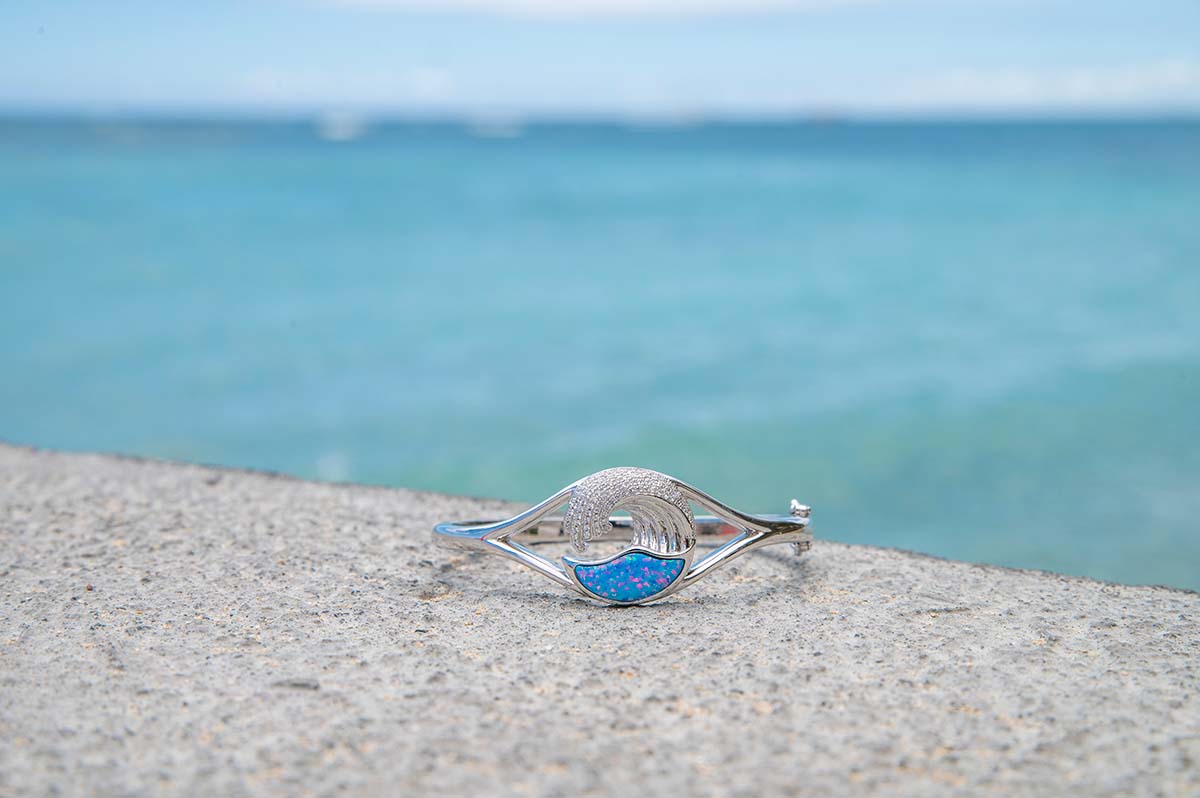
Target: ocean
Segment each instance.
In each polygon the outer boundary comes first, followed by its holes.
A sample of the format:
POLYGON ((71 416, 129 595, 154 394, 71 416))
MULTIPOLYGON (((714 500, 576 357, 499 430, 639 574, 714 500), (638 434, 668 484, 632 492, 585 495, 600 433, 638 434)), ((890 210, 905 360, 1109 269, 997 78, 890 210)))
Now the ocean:
POLYGON ((1011 122, 445 123, 0 118, 0 439, 32 446, 115 452, 278 471, 309 477, 537 501, 578 477, 611 465, 639 465, 669 472, 744 510, 784 513, 792 496, 812 505, 817 536, 1125 582, 1200 587, 1200 122, 1011 122))

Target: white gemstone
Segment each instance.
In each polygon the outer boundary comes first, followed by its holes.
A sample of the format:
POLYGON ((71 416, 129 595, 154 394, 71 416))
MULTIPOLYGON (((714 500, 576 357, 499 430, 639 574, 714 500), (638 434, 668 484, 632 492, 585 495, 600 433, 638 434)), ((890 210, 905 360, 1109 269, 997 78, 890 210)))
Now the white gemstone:
POLYGON ((695 522, 689 503, 669 477, 647 469, 622 467, 602 471, 585 478, 575 487, 564 518, 563 527, 578 551, 585 551, 589 541, 600 538, 613 530, 609 518, 616 509, 628 509, 634 525, 633 543, 661 553, 676 553, 691 548, 695 541, 695 522), (651 501, 638 501, 639 497, 651 501))

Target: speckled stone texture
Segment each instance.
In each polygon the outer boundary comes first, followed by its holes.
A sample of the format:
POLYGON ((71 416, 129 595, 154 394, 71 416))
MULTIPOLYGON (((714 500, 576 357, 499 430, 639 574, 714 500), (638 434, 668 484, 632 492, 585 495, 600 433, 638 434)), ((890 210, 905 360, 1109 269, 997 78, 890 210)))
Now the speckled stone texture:
POLYGON ((647 608, 600 608, 511 563, 429 548, 429 529, 437 520, 507 512, 511 506, 496 502, 373 488, 314 484, 262 474, 0 447, 0 795, 29 795, 564 795, 812 795, 1195 795, 1200 793, 1200 598, 1190 593, 948 562, 902 552, 821 542, 803 559, 781 550, 747 556, 686 592, 647 608))

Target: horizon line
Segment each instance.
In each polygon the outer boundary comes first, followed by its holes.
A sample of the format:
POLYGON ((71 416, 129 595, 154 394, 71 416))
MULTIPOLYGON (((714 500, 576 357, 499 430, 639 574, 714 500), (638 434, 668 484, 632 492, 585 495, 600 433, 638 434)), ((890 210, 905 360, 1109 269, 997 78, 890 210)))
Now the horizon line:
POLYGON ((74 120, 174 122, 204 121, 350 123, 377 125, 400 124, 449 124, 533 126, 547 124, 643 124, 648 126, 679 127, 742 123, 815 124, 842 124, 888 122, 995 122, 1115 122, 1160 121, 1200 122, 1200 108, 1120 109, 961 109, 923 110, 824 108, 748 111, 719 110, 687 112, 622 111, 606 109, 569 111, 488 109, 419 110, 336 107, 255 108, 187 107, 128 107, 124 108, 0 106, 0 120, 74 120))

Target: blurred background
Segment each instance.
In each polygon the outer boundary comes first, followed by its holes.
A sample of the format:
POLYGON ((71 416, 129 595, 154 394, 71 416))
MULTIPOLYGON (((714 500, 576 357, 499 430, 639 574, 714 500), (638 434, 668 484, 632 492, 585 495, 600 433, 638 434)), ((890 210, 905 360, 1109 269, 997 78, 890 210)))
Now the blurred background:
POLYGON ((0 439, 33 446, 126 453, 535 502, 572 480, 608 465, 644 465, 676 475, 743 509, 782 513, 793 495, 814 506, 814 528, 824 537, 1123 581, 1200 588, 1200 4, 1190 0, 1070 2, 1066 0, 584 0, 73 2, 7 1, 0 15, 0 439))

